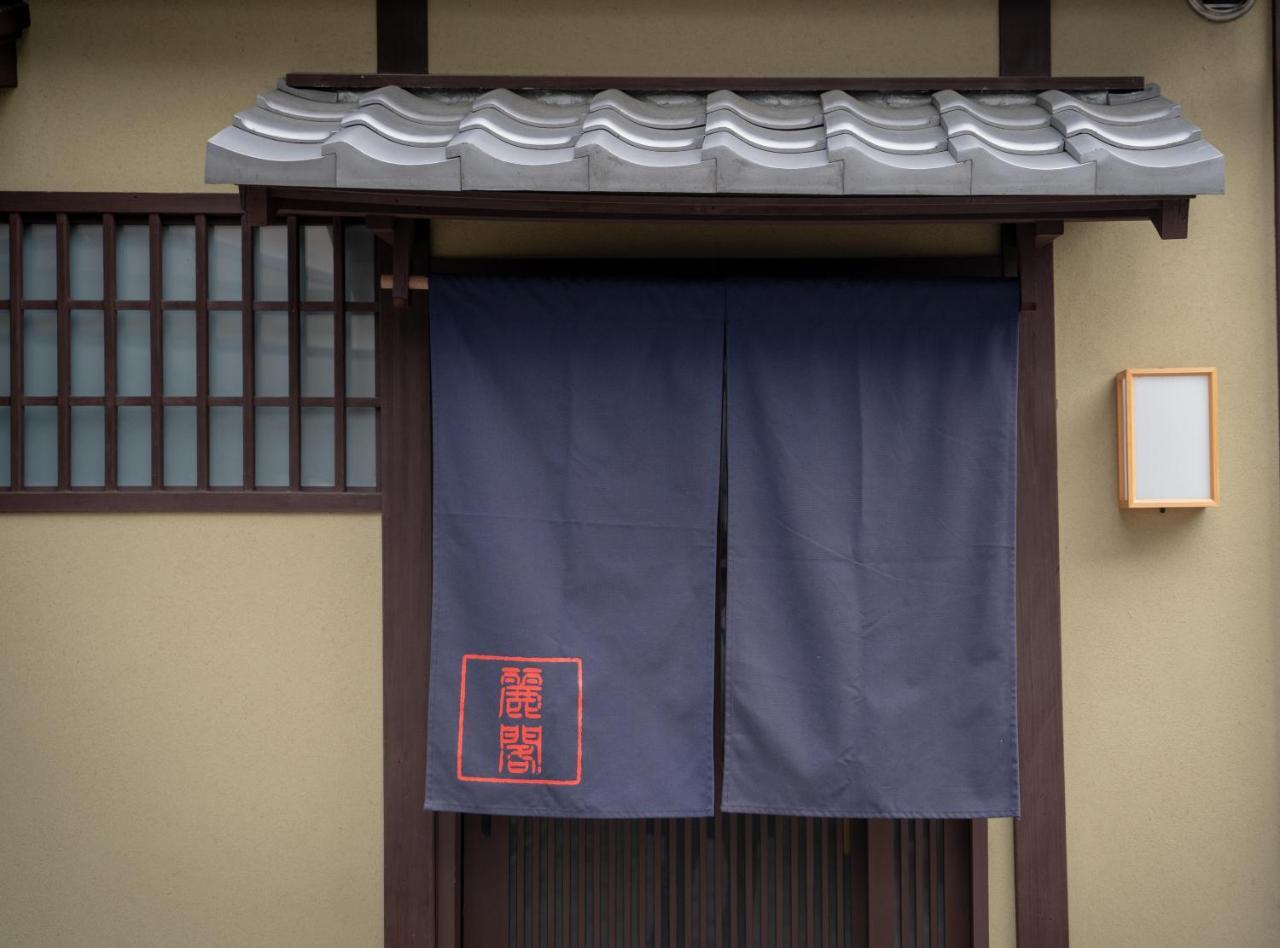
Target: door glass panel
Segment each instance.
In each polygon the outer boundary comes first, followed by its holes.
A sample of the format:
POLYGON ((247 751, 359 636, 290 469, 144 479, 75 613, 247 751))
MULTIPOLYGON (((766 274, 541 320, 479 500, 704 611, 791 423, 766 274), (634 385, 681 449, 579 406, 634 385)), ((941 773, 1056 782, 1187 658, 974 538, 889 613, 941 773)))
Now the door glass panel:
POLYGON ((149 227, 143 224, 126 224, 117 228, 116 241, 117 298, 124 300, 147 300, 150 296, 150 270, 149 227))
POLYGON ((25 225, 22 248, 23 262, 23 275, 22 294, 26 300, 53 300, 57 295, 57 279, 56 229, 53 223, 37 223, 25 225))
POLYGON ((70 481, 72 487, 102 487, 105 483, 105 408, 99 405, 93 406, 73 406, 71 410, 71 464, 70 481))
POLYGON ((214 406, 209 409, 209 482, 212 487, 243 487, 243 409, 239 406, 214 406))
POLYGON ((258 487, 287 487, 289 483, 289 410, 285 407, 270 406, 256 408, 254 433, 255 449, 255 482, 258 487))
POLYGON ((103 298, 103 229, 101 224, 76 224, 71 226, 69 236, 70 258, 70 291, 72 299, 83 300, 99 300, 103 298))
POLYGON ((99 310, 72 310, 70 314, 71 342, 71 395, 76 396, 100 396, 104 394, 105 373, 104 314, 99 310))
POLYGON ((152 438, 150 410, 149 406, 123 406, 117 409, 117 484, 122 487, 151 486, 151 444, 152 438))
POLYGON ((196 276, 195 227, 191 224, 171 224, 164 227, 162 233, 162 298, 168 300, 193 300, 196 295, 196 276))
POLYGON ((23 334, 23 384, 25 394, 31 396, 52 396, 57 394, 57 313, 53 310, 29 310, 24 313, 23 334))

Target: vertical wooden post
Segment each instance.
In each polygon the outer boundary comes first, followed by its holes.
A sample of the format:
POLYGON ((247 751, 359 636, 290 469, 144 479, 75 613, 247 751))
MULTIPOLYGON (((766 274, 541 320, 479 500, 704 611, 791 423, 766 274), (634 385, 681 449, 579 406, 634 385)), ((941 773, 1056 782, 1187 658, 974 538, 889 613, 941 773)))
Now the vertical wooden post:
POLYGON ((1275 230, 1277 321, 1277 368, 1280 373, 1280 0, 1276 0, 1272 5, 1272 69, 1273 123, 1273 223, 1275 230))
POLYGON ((1018 944, 1038 948, 1064 948, 1068 945, 1067 884, 1061 669, 1053 264, 1053 244, 1037 241, 1035 224, 1017 228, 1017 257, 1023 304, 1020 320, 1017 422, 1017 668, 1019 747, 1021 775, 1021 817, 1015 821, 1015 871, 1018 944))
MULTIPOLYGON (((383 564, 384 798, 384 906, 385 944, 397 948, 453 948, 460 943, 458 922, 460 831, 457 816, 433 814, 424 810, 427 690, 430 649, 431 559, 431 457, 429 351, 426 292, 412 293, 407 307, 393 307, 390 292, 379 290, 378 362, 381 406, 381 469, 383 564)), ((376 0, 378 72, 426 72, 428 67, 427 36, 428 0, 376 0)), ((429 260, 428 223, 396 234, 410 240, 412 273, 427 273, 429 260)), ((391 272, 392 249, 379 242, 378 274, 391 272)))
POLYGON ((377 72, 424 73, 428 71, 428 0, 377 0, 376 12, 377 20, 377 72))
MULTIPOLYGON (((1017 488, 1017 668, 1019 744, 1021 775, 1021 818, 1015 821, 1015 877, 1018 944, 1040 948, 1059 948, 1068 944, 1067 884, 1061 672, 1053 272, 1052 239, 1037 239, 1036 224, 1017 228, 1016 257, 1024 304, 1020 319, 1017 488)), ((999 0, 1000 75, 1051 75, 1051 0, 999 0)))
POLYGON ((999 0, 999 73, 1003 76, 1051 76, 1050 0, 999 0))
MULTIPOLYGON (((437 936, 440 922, 457 916, 447 910, 457 876, 442 878, 440 870, 448 861, 437 856, 456 844, 456 828, 452 840, 443 839, 435 815, 424 810, 428 670, 430 658, 431 548, 431 437, 429 399, 429 345, 426 292, 413 293, 408 307, 394 307, 389 291, 379 291, 378 341, 382 499, 385 941, 396 948, 430 948, 455 942, 437 936)), ((426 272, 429 251, 420 233, 413 254, 416 272, 426 272)), ((390 248, 379 245, 379 271, 390 261, 390 248)))

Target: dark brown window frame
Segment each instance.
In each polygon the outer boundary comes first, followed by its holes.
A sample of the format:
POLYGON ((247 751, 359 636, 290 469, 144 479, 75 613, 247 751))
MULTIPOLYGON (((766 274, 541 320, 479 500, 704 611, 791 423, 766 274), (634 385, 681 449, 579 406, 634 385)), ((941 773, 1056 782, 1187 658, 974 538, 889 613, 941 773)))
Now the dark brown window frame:
POLYGON ((124 194, 0 192, 0 223, 9 233, 9 296, 0 306, 10 312, 11 392, 0 400, 10 411, 10 487, 0 488, 0 512, 264 510, 352 511, 380 509, 380 487, 349 487, 346 483, 346 409, 373 408, 378 431, 382 428, 380 389, 371 398, 346 395, 346 321, 349 313, 377 313, 377 303, 346 300, 344 218, 333 218, 334 288, 333 300, 310 302, 301 300, 299 220, 284 218, 288 244, 287 300, 255 301, 253 229, 236 195, 124 194), (287 396, 262 396, 254 394, 254 314, 265 311, 287 311, 289 328, 290 374, 287 396), (57 312, 58 394, 32 397, 23 392, 23 312, 40 309, 57 312), (70 396, 70 310, 83 308, 103 312, 105 364, 103 395, 70 396), (151 394, 120 397, 116 391, 116 316, 121 309, 150 313, 151 394), (176 397, 163 394, 161 337, 166 310, 196 313, 196 394, 176 397), (208 372, 209 313, 230 311, 242 314, 243 380, 239 396, 210 396, 208 372), (308 311, 334 314, 334 394, 305 398, 300 395, 300 323, 308 311), (24 487, 23 416, 26 407, 45 405, 58 408, 58 481, 55 487, 24 487), (104 408, 105 466, 103 486, 70 486, 70 408, 96 405, 104 408), (289 485, 280 487, 255 487, 255 408, 286 407, 290 415, 289 485), (209 485, 209 409, 226 405, 242 408, 243 486, 218 487, 209 485), (148 406, 151 413, 151 484, 144 486, 118 486, 117 407, 148 406), (26 299, 23 294, 21 259, 25 223, 54 223, 58 250, 57 291, 55 299, 26 299), (334 485, 322 487, 301 486, 301 410, 315 405, 334 411, 334 485), (117 228, 125 223, 146 223, 149 232, 150 292, 147 300, 116 300, 115 248, 117 228), (161 240, 165 222, 195 223, 195 300, 162 299, 161 240), (168 405, 196 408, 196 485, 164 487, 164 410, 168 405), (73 222, 103 224, 103 299, 70 299, 69 233, 73 222), (241 300, 209 299, 207 243, 210 226, 229 223, 241 227, 241 300))

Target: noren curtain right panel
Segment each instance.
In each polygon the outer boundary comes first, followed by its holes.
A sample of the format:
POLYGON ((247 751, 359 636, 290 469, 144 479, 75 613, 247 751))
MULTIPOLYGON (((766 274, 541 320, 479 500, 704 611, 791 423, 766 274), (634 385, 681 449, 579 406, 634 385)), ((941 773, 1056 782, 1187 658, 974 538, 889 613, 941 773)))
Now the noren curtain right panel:
POLYGON ((1018 293, 1014 281, 846 281, 825 279, 741 281, 727 286, 728 597, 725 672, 724 810, 838 817, 974 818, 1018 814, 1014 620, 1015 429, 1018 293))

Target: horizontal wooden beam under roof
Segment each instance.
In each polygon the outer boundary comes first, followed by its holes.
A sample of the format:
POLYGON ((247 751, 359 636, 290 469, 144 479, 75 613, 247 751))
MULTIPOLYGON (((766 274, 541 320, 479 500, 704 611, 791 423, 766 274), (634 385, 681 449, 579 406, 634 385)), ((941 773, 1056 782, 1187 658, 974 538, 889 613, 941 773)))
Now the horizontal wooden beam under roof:
POLYGON ((1151 221, 1165 239, 1184 238, 1186 234, 1190 197, 1148 196, 954 196, 948 197, 689 194, 641 194, 588 192, 408 191, 241 186, 242 201, 252 223, 266 223, 284 214, 412 217, 442 219, 601 221, 700 221, 834 223, 951 222, 1028 223, 1055 221, 1151 221))
POLYGON ((330 90, 370 90, 392 85, 411 90, 446 90, 485 89, 591 91, 618 89, 629 91, 706 93, 726 89, 741 93, 768 92, 820 92, 835 89, 851 92, 914 93, 928 94, 945 89, 966 92, 1040 92, 1049 89, 1071 92, 1138 92, 1146 87, 1142 76, 864 77, 667 77, 479 75, 447 75, 381 72, 350 74, 322 73, 289 73, 284 80, 291 87, 330 90))

